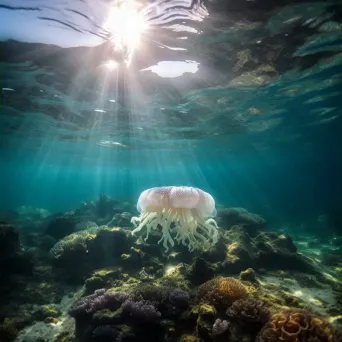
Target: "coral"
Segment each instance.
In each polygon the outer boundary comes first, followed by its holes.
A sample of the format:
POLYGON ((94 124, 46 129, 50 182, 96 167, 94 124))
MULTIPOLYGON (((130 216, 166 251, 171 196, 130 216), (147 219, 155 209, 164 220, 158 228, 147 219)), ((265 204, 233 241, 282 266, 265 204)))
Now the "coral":
POLYGON ((87 241, 90 237, 88 232, 83 231, 81 232, 74 233, 65 237, 61 240, 56 243, 50 251, 50 253, 55 260, 63 258, 67 258, 69 254, 79 253, 80 252, 87 253, 87 241))
POLYGON ((1 325, 0 323, 0 341, 3 342, 7 342, 15 340, 16 336, 18 335, 18 331, 16 327, 15 322, 11 319, 7 318, 6 317, 1 325))
POLYGON ((152 230, 159 231, 161 226, 161 237, 158 243, 162 242, 164 247, 167 251, 175 245, 174 239, 178 243, 188 247, 189 251, 196 249, 209 248, 217 243, 219 236, 217 222, 210 217, 216 216, 215 202, 211 195, 199 189, 191 187, 183 187, 169 186, 149 189, 142 192, 138 200, 137 209, 141 213, 139 217, 133 217, 132 222, 136 228, 132 232, 132 236, 146 228, 145 242, 152 230))
POLYGON ((154 305, 155 304, 150 301, 146 300, 135 301, 128 299, 123 303, 122 308, 124 314, 129 316, 134 319, 137 323, 146 322, 155 322, 159 320, 161 316, 161 314, 154 305))
POLYGON ((242 299, 235 301, 227 311, 226 313, 232 321, 238 322, 238 324, 243 325, 251 324, 251 323, 263 325, 267 322, 270 316, 270 312, 268 308, 264 302, 251 298, 245 298, 247 299, 242 299))
POLYGON ((144 299, 159 305, 160 304, 166 301, 169 295, 169 289, 165 287, 158 286, 154 286, 149 284, 145 284, 136 288, 133 292, 133 296, 135 300, 144 299))
POLYGON ((188 293, 180 289, 173 289, 169 294, 169 299, 172 304, 178 307, 184 308, 188 307, 190 297, 188 293))
POLYGON ((274 314, 258 335, 256 342, 274 342, 278 341, 299 342, 339 342, 340 340, 336 331, 328 321, 306 310, 294 309, 290 309, 285 311, 274 314))
POLYGON ((81 298, 80 300, 73 304, 69 311, 69 315, 76 318, 78 316, 88 314, 104 308, 116 309, 128 298, 128 294, 123 293, 119 292, 107 292, 103 289, 99 289, 94 292, 94 294, 81 298))
POLYGON ((226 332, 229 328, 230 324, 227 320, 216 319, 214 324, 213 325, 212 332, 213 336, 221 335, 226 332))
POLYGON ((229 277, 224 278, 215 278, 203 284, 198 288, 197 293, 197 300, 210 303, 219 309, 224 309, 230 306, 234 301, 247 297, 249 294, 247 287, 242 284, 239 280, 229 277))
POLYGON ((106 286, 106 281, 103 279, 99 277, 94 276, 85 280, 85 293, 88 294, 92 293, 96 290, 102 288, 106 286))

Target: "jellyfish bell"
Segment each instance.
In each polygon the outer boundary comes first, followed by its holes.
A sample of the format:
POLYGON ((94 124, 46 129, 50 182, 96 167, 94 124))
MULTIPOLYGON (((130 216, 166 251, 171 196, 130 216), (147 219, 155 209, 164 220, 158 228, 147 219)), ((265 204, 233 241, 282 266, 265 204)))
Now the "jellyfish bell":
POLYGON ((215 220, 209 217, 216 216, 215 202, 214 198, 208 193, 198 188, 183 186, 168 186, 148 189, 142 192, 138 200, 137 206, 140 216, 132 218, 132 223, 136 226, 132 233, 134 235, 146 229, 145 242, 152 230, 161 230, 162 236, 158 243, 162 242, 166 250, 175 245, 174 240, 188 247, 190 251, 200 247, 208 248, 216 244, 218 237, 218 227, 215 220))

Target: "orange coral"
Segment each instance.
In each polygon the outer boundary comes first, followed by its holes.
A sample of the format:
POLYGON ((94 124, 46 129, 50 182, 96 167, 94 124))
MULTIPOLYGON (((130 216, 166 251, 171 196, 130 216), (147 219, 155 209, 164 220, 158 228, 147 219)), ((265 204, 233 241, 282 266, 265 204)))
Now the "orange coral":
POLYGON ((242 284, 239 280, 233 278, 228 277, 224 278, 216 278, 206 282, 199 287, 197 293, 197 299, 200 301, 207 302, 213 305, 219 309, 225 309, 231 305, 235 301, 239 299, 246 298, 249 294, 247 287, 242 284))
POLYGON ((295 309, 291 309, 272 315, 269 321, 262 330, 257 338, 257 342, 274 342, 278 341, 287 342, 338 342, 339 340, 337 333, 330 323, 324 319, 305 310, 295 309))

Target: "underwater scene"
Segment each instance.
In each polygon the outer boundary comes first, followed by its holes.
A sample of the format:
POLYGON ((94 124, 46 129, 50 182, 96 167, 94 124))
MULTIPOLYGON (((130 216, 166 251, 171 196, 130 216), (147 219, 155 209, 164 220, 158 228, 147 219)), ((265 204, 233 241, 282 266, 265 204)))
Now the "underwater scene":
POLYGON ((342 342, 342 1, 332 0, 0 0, 0 77, 1 81, 0 144, 0 342, 342 342))

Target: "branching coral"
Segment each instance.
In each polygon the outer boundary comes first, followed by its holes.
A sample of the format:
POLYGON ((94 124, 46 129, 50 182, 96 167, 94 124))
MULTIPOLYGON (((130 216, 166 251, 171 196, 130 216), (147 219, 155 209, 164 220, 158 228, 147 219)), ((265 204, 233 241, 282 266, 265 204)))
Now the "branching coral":
POLYGON ((105 292, 105 289, 99 289, 94 292, 94 294, 81 298, 80 300, 73 304, 69 311, 70 316, 75 317, 95 312, 95 311, 100 310, 106 308, 111 308, 115 309, 121 306, 124 301, 128 299, 129 295, 124 293, 118 292, 105 292))
POLYGON ((143 322, 154 322, 159 320, 162 314, 158 311, 153 302, 146 300, 135 301, 128 299, 123 303, 122 307, 123 313, 128 315, 135 320, 143 322))
POLYGON ((199 248, 208 248, 216 244, 218 240, 218 227, 215 221, 210 217, 216 215, 215 202, 211 195, 199 189, 191 187, 183 187, 170 186, 148 189, 141 193, 138 201, 137 208, 141 215, 138 217, 133 217, 132 222, 136 228, 131 232, 134 235, 146 228, 145 242, 151 231, 161 229, 162 236, 158 243, 162 243, 166 250, 175 245, 175 241, 189 247, 189 251, 199 248))
POLYGON ((198 288, 197 293, 197 300, 209 303, 220 309, 223 309, 229 307, 235 301, 239 299, 246 298, 249 294, 247 287, 242 284, 239 280, 233 278, 227 277, 225 278, 216 278, 209 281, 203 284, 198 288))
POLYGON ((257 339, 257 342, 275 342, 279 341, 288 342, 339 342, 340 340, 335 330, 328 321, 314 314, 305 310, 291 309, 273 315, 260 333, 257 339))

